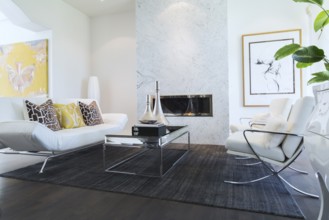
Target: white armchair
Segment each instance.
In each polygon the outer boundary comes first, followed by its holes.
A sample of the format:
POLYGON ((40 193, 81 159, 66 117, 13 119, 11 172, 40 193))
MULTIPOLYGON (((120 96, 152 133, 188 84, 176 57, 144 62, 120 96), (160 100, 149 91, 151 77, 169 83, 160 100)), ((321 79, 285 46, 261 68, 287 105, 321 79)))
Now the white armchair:
POLYGON ((240 120, 240 124, 232 124, 230 125, 230 129, 232 133, 239 131, 242 131, 246 129, 250 129, 251 127, 256 128, 261 128, 266 124, 267 120, 271 117, 281 116, 285 119, 287 119, 291 109, 292 104, 292 100, 288 98, 279 98, 277 99, 273 99, 270 104, 269 107, 269 111, 267 112, 258 114, 250 118, 246 117, 241 117, 240 120), (247 121, 249 123, 243 123, 247 121))
POLYGON ((285 182, 295 190, 303 194, 313 197, 318 198, 318 196, 303 191, 290 184, 280 174, 285 168, 289 167, 300 154, 304 148, 303 145, 303 135, 309 118, 312 112, 314 105, 314 97, 303 97, 296 101, 296 102, 292 107, 288 120, 281 117, 271 117, 268 121, 263 130, 249 129, 233 133, 227 140, 226 143, 227 153, 255 158, 259 160, 263 165, 271 171, 269 175, 261 177, 257 179, 242 182, 226 181, 224 182, 235 184, 245 184, 259 181, 272 176, 276 176, 285 182), (282 166, 280 170, 275 170, 265 162, 282 166))

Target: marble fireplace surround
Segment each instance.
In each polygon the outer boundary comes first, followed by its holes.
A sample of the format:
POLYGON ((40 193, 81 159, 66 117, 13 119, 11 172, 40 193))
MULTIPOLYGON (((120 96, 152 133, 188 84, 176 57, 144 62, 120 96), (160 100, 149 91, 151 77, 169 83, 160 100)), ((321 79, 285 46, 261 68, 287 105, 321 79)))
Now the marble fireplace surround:
POLYGON ((200 94, 212 94, 213 106, 213 117, 166 117, 171 124, 183 124, 188 125, 191 133, 191 143, 200 144, 224 144, 229 132, 228 68, 227 44, 227 0, 158 0, 153 1, 145 0, 137 0, 136 15, 137 64, 137 115, 141 116, 145 108, 147 94, 155 95, 155 81, 159 81, 161 95, 200 94))

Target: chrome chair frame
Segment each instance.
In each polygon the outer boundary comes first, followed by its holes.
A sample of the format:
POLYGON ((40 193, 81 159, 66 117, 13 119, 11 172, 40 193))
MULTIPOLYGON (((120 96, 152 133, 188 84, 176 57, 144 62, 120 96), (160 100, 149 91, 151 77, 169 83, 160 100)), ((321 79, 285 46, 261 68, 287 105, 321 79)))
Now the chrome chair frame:
MULTIPOLYGON (((305 171, 297 170, 299 169, 291 168, 290 166, 297 158, 302 152, 304 150, 303 141, 303 136, 298 134, 291 133, 285 132, 278 132, 272 131, 258 130, 248 129, 243 131, 243 135, 248 145, 256 158, 257 159, 272 173, 256 179, 255 179, 247 181, 243 181, 239 182, 235 181, 230 181, 226 180, 223 182, 227 183, 239 185, 248 184, 260 181, 272 176, 275 176, 283 181, 289 186, 296 191, 302 194, 309 196, 313 198, 319 198, 319 196, 314 194, 309 193, 301 190, 290 183, 281 176, 280 173, 284 170, 289 167, 294 170, 298 172, 305 173, 305 171), (302 138, 295 152, 292 157, 283 162, 283 166, 280 170, 276 170, 267 164, 256 152, 250 143, 248 139, 246 133, 249 132, 276 134, 280 134, 284 135, 300 137, 302 138)), ((253 163, 255 164, 251 164, 251 165, 255 165, 259 163, 253 163)), ((272 159, 267 159, 270 160, 272 159)))

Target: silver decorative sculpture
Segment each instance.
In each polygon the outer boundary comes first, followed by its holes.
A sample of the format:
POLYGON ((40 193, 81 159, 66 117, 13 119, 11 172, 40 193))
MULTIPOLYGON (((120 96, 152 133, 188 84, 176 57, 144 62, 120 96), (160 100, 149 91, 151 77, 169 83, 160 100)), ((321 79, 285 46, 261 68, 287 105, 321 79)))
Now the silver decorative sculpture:
POLYGON ((153 114, 151 104, 152 100, 150 99, 152 98, 151 95, 147 95, 146 98, 146 107, 144 112, 142 116, 139 120, 141 123, 148 124, 152 124, 156 122, 157 122, 157 120, 155 116, 153 114))
POLYGON ((158 81, 156 81, 156 90, 155 103, 154 107, 153 114, 157 121, 157 123, 161 123, 165 125, 169 125, 169 123, 165 116, 164 116, 161 104, 159 89, 158 81))

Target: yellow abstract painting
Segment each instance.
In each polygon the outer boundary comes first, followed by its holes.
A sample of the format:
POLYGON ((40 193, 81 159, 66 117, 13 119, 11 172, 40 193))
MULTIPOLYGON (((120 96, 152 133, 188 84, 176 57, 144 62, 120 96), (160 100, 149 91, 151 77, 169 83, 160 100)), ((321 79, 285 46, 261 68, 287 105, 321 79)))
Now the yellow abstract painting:
POLYGON ((46 96, 48 93, 48 40, 37 40, 35 41, 31 41, 0 46, 0 97, 23 97, 46 96))

